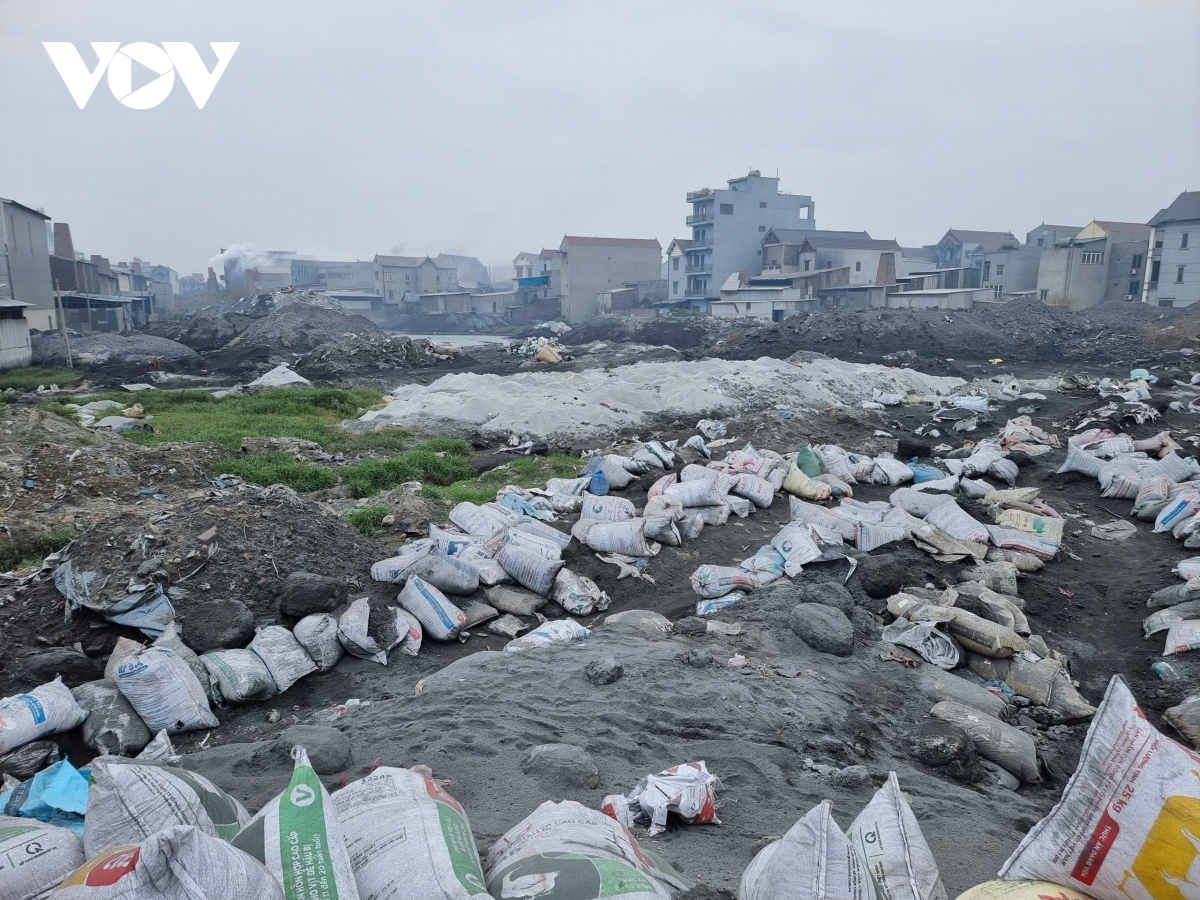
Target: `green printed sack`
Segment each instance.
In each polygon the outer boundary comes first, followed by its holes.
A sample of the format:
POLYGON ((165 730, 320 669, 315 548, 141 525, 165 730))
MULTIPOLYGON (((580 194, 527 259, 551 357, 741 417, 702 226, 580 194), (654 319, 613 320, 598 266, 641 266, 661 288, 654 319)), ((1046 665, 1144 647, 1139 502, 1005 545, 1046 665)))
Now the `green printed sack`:
POLYGON ((295 765, 291 781, 282 793, 270 801, 232 841, 233 845, 263 863, 283 887, 285 900, 360 900, 339 822, 330 797, 311 766, 305 748, 295 747, 292 752, 295 765))

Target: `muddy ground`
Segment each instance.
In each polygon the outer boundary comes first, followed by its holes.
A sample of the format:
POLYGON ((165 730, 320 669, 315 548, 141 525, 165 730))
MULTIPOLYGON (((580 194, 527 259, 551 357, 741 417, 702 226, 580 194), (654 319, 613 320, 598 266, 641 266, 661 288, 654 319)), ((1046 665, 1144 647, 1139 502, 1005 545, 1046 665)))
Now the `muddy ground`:
MULTIPOLYGON (((288 781, 287 760, 269 743, 294 723, 332 724, 351 739, 351 760, 327 779, 331 787, 363 774, 377 758, 394 765, 428 764, 465 806, 484 847, 545 799, 573 798, 595 807, 605 793, 626 791, 643 773, 702 757, 725 784, 720 828, 673 827, 652 844, 690 877, 731 889, 754 853, 826 796, 832 798, 844 827, 893 768, 909 792, 952 895, 991 876, 1030 826, 1054 804, 1074 766, 1087 723, 1038 731, 1046 781, 1017 791, 949 779, 915 759, 909 739, 930 705, 912 688, 913 673, 883 659, 869 618, 883 606, 862 588, 862 568, 845 584, 857 603, 855 653, 844 661, 816 653, 790 635, 786 616, 768 604, 733 607, 716 618, 744 624, 738 637, 648 634, 602 623, 607 614, 643 608, 678 622, 695 609, 688 577, 700 563, 736 564, 768 540, 788 518, 786 496, 770 508, 710 529, 681 548, 664 547, 644 571, 655 581, 626 578, 575 542, 563 555, 568 567, 591 577, 614 601, 607 613, 583 620, 595 633, 580 645, 521 656, 500 655, 506 639, 478 632, 463 644, 425 643, 418 658, 393 653, 387 668, 348 657, 331 673, 310 676, 270 702, 220 712, 221 728, 176 738, 186 762, 256 808, 288 781), (590 754, 597 772, 577 782, 523 765, 528 748, 541 743, 575 743, 590 754), (610 654, 625 666, 625 676, 613 685, 595 686, 580 674, 588 661, 610 654), (867 772, 835 778, 816 774, 804 760, 840 768, 863 765, 867 772), (351 697, 370 702, 340 718, 334 709, 351 697), (724 664, 737 652, 751 662, 743 671, 724 664)), ((369 540, 321 505, 278 489, 213 484, 215 449, 194 445, 141 448, 119 438, 91 438, 60 418, 0 409, 8 458, 3 505, 63 526, 90 528, 67 553, 108 572, 123 585, 149 556, 161 557, 184 621, 194 604, 210 598, 240 598, 263 624, 280 620, 278 596, 289 571, 310 571, 346 580, 352 597, 367 595, 377 609, 394 600, 395 589, 369 580, 369 563, 394 553, 400 534, 369 540), (199 535, 215 525, 221 552, 205 562, 199 535)), ((1034 632, 1068 655, 1082 694, 1096 704, 1113 674, 1121 674, 1155 722, 1200 682, 1200 659, 1174 657, 1181 681, 1161 682, 1149 666, 1161 656, 1163 635, 1142 639, 1148 594, 1177 580, 1170 569, 1192 553, 1143 522, 1130 540, 1113 544, 1091 536, 1090 527, 1126 516, 1130 502, 1101 499, 1094 479, 1055 473, 1065 452, 1059 449, 1022 468, 1018 485, 1041 487, 1043 500, 1071 519, 1058 557, 1019 583, 1034 632)), ((1156 366, 1158 421, 1121 425, 1138 439, 1169 429, 1191 454, 1200 422, 1165 405, 1193 392, 1166 384, 1191 380, 1191 356, 1164 348, 1121 309, 1123 337, 1078 324, 1080 344, 1057 358, 990 364, 991 347, 975 344, 973 354, 940 354, 945 342, 896 358, 919 333, 888 341, 815 340, 825 352, 856 361, 881 361, 970 379, 1005 372, 1024 378, 1080 372, 1124 379, 1133 363, 1156 366)), ((72 679, 94 678, 119 636, 141 637, 83 610, 64 622, 63 599, 47 579, 20 586, 0 582, 0 627, 6 638, 0 695, 27 687, 46 673, 30 661, 49 647, 82 648, 72 679)), ((807 443, 834 442, 852 450, 883 451, 929 420, 929 407, 905 406, 877 412, 844 409, 831 416, 764 412, 727 421, 733 440, 784 452, 807 443)), ((992 435, 1020 407, 1034 406, 1034 423, 1065 438, 1086 413, 1104 404, 1092 390, 1002 403, 969 439, 992 435)), ((517 371, 528 362, 488 348, 422 371, 372 372, 363 383, 436 378, 441 371, 517 371)), ((888 545, 869 556, 888 560, 908 583, 955 583, 959 571, 905 545, 888 545)), ((645 358, 646 347, 617 343, 580 352, 570 365, 605 365, 645 358)), ((638 431, 641 438, 687 439, 695 422, 662 421, 638 431)), ((848 566, 841 562, 811 566, 797 582, 842 581, 848 566)), ((77 765, 91 756, 72 733, 57 739, 77 765)), ((656 472, 620 492, 640 505, 656 472)), ((859 485, 856 499, 887 499, 890 488, 859 485)), ((605 443, 582 435, 566 449, 576 452, 605 443)), ((663 349, 664 358, 682 358, 704 350, 663 349)), ((781 341, 771 355, 803 348, 781 341)), ((748 331, 740 347, 761 339, 748 331)), ((480 466, 501 459, 484 452, 480 466)))

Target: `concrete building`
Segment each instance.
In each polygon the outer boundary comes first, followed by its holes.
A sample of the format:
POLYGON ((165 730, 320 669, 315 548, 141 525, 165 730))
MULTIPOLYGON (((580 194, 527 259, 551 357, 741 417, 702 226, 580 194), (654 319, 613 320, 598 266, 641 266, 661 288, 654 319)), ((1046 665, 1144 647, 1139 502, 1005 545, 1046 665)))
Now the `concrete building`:
POLYGON ((28 304, 24 315, 31 328, 52 330, 58 327, 58 315, 56 310, 49 259, 49 246, 47 238, 47 224, 49 217, 39 211, 12 200, 0 198, 0 251, 4 252, 0 264, 0 297, 28 304))
POLYGON ((685 223, 692 228, 692 242, 687 251, 685 299, 696 301, 695 307, 707 306, 707 301, 720 299, 720 289, 731 273, 743 271, 758 275, 762 270, 762 241, 768 229, 811 230, 815 228, 815 204, 810 196, 782 193, 778 190, 779 178, 762 177, 758 170, 751 170, 746 176, 729 180, 727 189, 705 188, 687 193, 686 200, 693 208, 685 223))
POLYGON ((373 287, 376 293, 383 297, 385 306, 399 306, 405 304, 420 304, 420 295, 456 292, 459 288, 455 266, 439 262, 430 257, 376 255, 373 261, 373 287))
POLYGON ((514 281, 524 278, 534 277, 534 272, 539 260, 539 254, 531 252, 522 251, 513 259, 514 281))
POLYGON ((817 241, 852 240, 871 240, 870 234, 865 231, 844 231, 788 228, 776 226, 768 228, 762 236, 757 270, 747 269, 751 274, 774 272, 786 274, 804 271, 801 255, 802 248, 806 240, 810 238, 817 241))
POLYGON ((451 268, 455 270, 457 284, 461 286, 469 286, 473 288, 482 285, 490 284, 491 280, 489 269, 477 257, 442 253, 433 259, 442 269, 451 268))
POLYGON ((662 248, 657 239, 604 238, 567 235, 560 244, 562 281, 562 315, 570 325, 586 321, 596 315, 598 293, 642 282, 660 282, 662 248))
POLYGON ((668 301, 673 304, 682 304, 688 302, 686 298, 687 278, 687 252, 693 243, 690 239, 674 238, 667 247, 665 260, 668 301))
POLYGON ((951 228, 936 245, 937 268, 978 268, 982 274, 988 257, 1004 250, 1019 248, 1021 242, 1010 232, 999 232, 979 231, 951 228))
POLYGON ((916 271, 926 271, 937 267, 937 249, 933 244, 920 247, 902 247, 900 256, 897 262, 897 278, 903 278, 916 271))
POLYGON ((1052 225, 1043 223, 1027 233, 1026 246, 1033 247, 1039 251, 1043 249, 1053 247, 1060 241, 1072 238, 1082 230, 1083 226, 1072 226, 1052 225))
POLYGON ((815 234, 804 239, 799 251, 799 266, 802 271, 821 269, 846 268, 848 272, 848 284, 892 284, 896 282, 897 266, 896 261, 901 251, 900 245, 895 240, 874 240, 869 238, 833 237, 822 237, 815 234))
POLYGON ((374 288, 374 265, 372 261, 338 261, 297 258, 292 260, 290 266, 292 286, 304 289, 357 292, 370 291, 374 288))
POLYGON ((1184 191, 1172 204, 1155 215, 1148 224, 1152 229, 1150 259, 1142 293, 1143 301, 1158 306, 1184 307, 1200 301, 1200 191, 1184 191))
POLYGON ((1071 310, 1080 310, 1104 302, 1134 301, 1141 297, 1151 232, 1150 225, 1094 220, 1075 235, 1058 241, 1055 246, 1042 249, 1036 289, 1040 300, 1052 307, 1071 310))
POLYGON ((25 311, 29 308, 27 304, 5 297, 0 297, 0 371, 29 366, 31 361, 31 346, 29 332, 29 322, 25 316, 25 311))
POLYGON ((830 290, 848 285, 851 266, 800 272, 784 273, 778 270, 755 276, 742 272, 733 272, 722 286, 719 299, 710 303, 711 315, 718 318, 750 318, 777 322, 796 313, 813 311, 823 306, 822 296, 830 290))

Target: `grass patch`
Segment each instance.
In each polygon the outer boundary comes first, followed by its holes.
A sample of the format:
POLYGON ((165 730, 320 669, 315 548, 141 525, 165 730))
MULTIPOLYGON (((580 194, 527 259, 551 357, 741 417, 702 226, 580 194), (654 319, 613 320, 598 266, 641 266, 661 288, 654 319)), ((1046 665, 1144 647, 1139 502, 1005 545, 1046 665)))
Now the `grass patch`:
POLYGON ((218 398, 203 390, 167 391, 143 391, 134 396, 121 392, 110 392, 82 398, 62 398, 57 395, 47 405, 113 398, 126 406, 141 402, 146 412, 154 416, 153 425, 160 433, 136 431, 127 434, 128 439, 148 445, 171 441, 208 441, 238 450, 243 437, 292 437, 314 441, 333 452, 375 449, 403 449, 408 443, 408 434, 399 428, 351 435, 336 427, 339 422, 357 417, 367 410, 382 405, 383 395, 376 390, 323 388, 309 390, 277 388, 253 395, 234 395, 218 398))
POLYGON ((27 367, 0 372, 0 392, 10 388, 19 391, 35 390, 40 384, 48 387, 52 384, 63 385, 72 383, 83 377, 83 371, 56 367, 27 367))
POLYGON ((231 457, 221 462, 218 468, 220 472, 234 474, 252 483, 265 486, 281 484, 300 492, 308 492, 330 488, 336 485, 338 481, 336 474, 326 467, 313 463, 298 461, 285 451, 265 454, 249 454, 231 457))
POLYGON ((426 484, 425 493, 433 498, 457 502, 472 502, 478 504, 494 500, 497 492, 508 483, 524 488, 543 487, 549 478, 574 478, 586 463, 575 456, 556 454, 545 456, 528 456, 516 457, 510 462, 469 479, 465 479, 443 487, 426 484))
POLYGON ((383 525, 383 520, 387 513, 387 507, 380 505, 371 505, 352 510, 344 518, 362 534, 367 537, 374 537, 383 525))
POLYGON ((367 497, 410 481, 446 486, 473 477, 475 472, 468 460, 473 454, 472 445, 460 439, 436 438, 387 459, 369 460, 346 467, 343 471, 355 497, 367 497))
POLYGON ((61 526, 38 534, 32 541, 24 543, 16 543, 9 541, 0 541, 0 573, 40 565, 45 557, 65 547, 76 535, 76 530, 67 526, 61 526))

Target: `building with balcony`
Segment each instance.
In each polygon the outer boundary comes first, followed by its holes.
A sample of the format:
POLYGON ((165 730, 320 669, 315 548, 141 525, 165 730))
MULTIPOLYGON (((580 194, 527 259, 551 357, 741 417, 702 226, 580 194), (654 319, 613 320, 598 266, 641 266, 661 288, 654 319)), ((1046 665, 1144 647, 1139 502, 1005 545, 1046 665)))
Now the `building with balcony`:
MULTIPOLYGON (((707 188, 687 193, 686 199, 693 209, 684 222, 692 229, 691 242, 684 252, 683 275, 683 296, 694 308, 707 310, 709 302, 720 298, 720 290, 732 273, 739 272, 760 273, 763 267, 762 242, 768 229, 811 230, 815 229, 815 204, 810 196, 783 193, 778 190, 779 178, 762 177, 758 170, 751 170, 746 176, 728 180, 726 189, 707 188)), ((668 269, 668 279, 674 281, 675 269, 668 269)))
POLYGON ((1158 306, 1184 307, 1200 301, 1200 191, 1185 191, 1180 194, 1172 204, 1155 215, 1148 224, 1152 230, 1150 241, 1150 261, 1146 271, 1142 295, 1143 301, 1158 306))
POLYGON ((1041 250, 1036 289, 1042 302, 1060 309, 1079 310, 1104 302, 1140 300, 1152 228, 1143 224, 1095 220, 1071 237, 1058 240, 1055 245, 1041 250))

